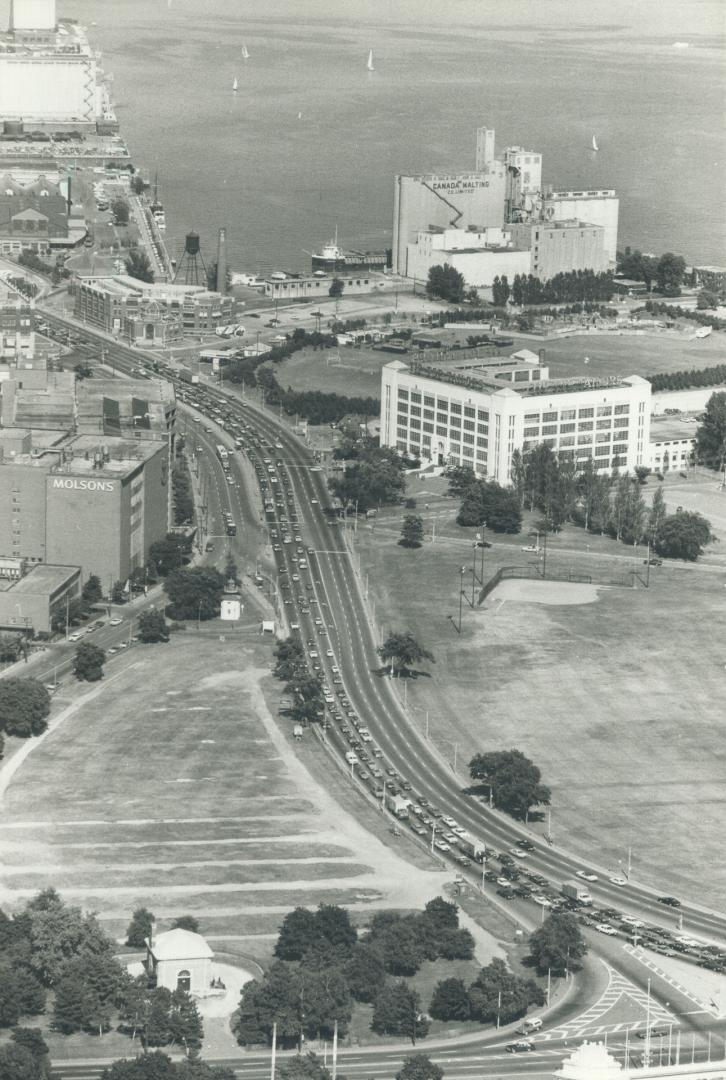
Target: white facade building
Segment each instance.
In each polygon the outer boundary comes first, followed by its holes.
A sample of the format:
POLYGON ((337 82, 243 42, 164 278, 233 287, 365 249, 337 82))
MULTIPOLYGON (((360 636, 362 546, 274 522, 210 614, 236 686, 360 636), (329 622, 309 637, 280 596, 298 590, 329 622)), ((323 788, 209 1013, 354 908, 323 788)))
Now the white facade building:
POLYGON ((617 241, 619 210, 619 201, 614 190, 569 191, 559 190, 546 193, 543 197, 542 206, 542 217, 544 221, 556 221, 562 222, 576 219, 589 224, 602 226, 604 230, 603 247, 610 266, 614 268, 616 263, 617 241))
POLYGON ((202 935, 182 929, 177 928, 160 934, 151 942, 147 941, 147 970, 150 975, 155 973, 157 986, 164 987, 172 992, 180 989, 197 996, 203 996, 208 993, 212 979, 211 962, 214 954, 202 935))
POLYGON ((560 455, 573 458, 581 467, 590 457, 598 470, 609 471, 615 466, 627 471, 649 462, 650 384, 639 376, 610 380, 586 379, 549 380, 547 369, 537 365, 509 363, 501 358, 466 362, 466 366, 437 365, 420 359, 407 364, 397 360, 383 367, 381 395, 381 443, 433 465, 460 464, 504 485, 511 482, 512 456, 515 450, 526 451, 543 442, 560 455))
POLYGON ((56 20, 55 0, 14 0, 9 30, 0 36, 0 119, 22 121, 29 124, 94 125, 97 121, 112 115, 108 94, 95 54, 90 47, 84 29, 74 22, 56 20))
POLYGON ((528 274, 531 270, 531 255, 529 251, 517 248, 513 245, 511 232, 497 226, 483 230, 447 229, 440 231, 427 231, 418 233, 415 243, 407 245, 404 275, 415 279, 426 280, 430 267, 446 263, 460 272, 469 286, 480 287, 490 287, 495 277, 506 275, 510 282, 516 274, 528 274))

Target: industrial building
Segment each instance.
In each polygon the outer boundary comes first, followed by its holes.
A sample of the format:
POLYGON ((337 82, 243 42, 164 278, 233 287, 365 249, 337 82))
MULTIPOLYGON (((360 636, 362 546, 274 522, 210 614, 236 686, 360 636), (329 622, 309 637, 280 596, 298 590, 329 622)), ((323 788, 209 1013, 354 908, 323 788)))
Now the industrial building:
POLYGON ((28 432, 27 450, 10 449, 0 432, 0 504, 7 510, 0 518, 0 553, 29 564, 47 564, 79 568, 84 579, 93 574, 98 575, 106 591, 118 580, 126 580, 134 568, 145 564, 150 544, 163 538, 168 530, 169 482, 169 448, 166 443, 80 435, 53 440, 33 440, 28 432))
POLYGON ((71 602, 81 595, 81 572, 79 567, 54 566, 45 564, 28 567, 24 559, 1 558, 0 563, 0 629, 5 630, 14 630, 29 634, 50 633, 53 619, 57 612, 67 611, 71 602))
POLYGON ((626 471, 648 463, 651 385, 639 376, 605 379, 550 379, 548 369, 538 356, 530 360, 505 357, 437 362, 420 353, 412 362, 393 361, 382 368, 381 405, 381 442, 425 463, 466 465, 481 475, 505 485, 510 483, 513 451, 525 451, 543 442, 561 456, 573 458, 580 467, 590 458, 598 470, 609 471, 616 466, 626 471))
MULTIPOLYGON (((553 189, 542 182, 542 154, 516 146, 506 148, 499 158, 495 156, 495 131, 483 127, 477 130, 475 171, 446 175, 395 176, 392 260, 394 272, 409 277, 427 276, 428 266, 422 252, 416 251, 428 235, 465 234, 467 254, 487 252, 486 256, 464 260, 480 280, 467 276, 458 254, 455 263, 469 285, 491 284, 489 268, 495 265, 491 244, 478 245, 472 236, 498 229, 511 232, 505 249, 531 252, 532 258, 526 271, 544 280, 558 272, 582 269, 603 270, 615 267, 619 204, 614 190, 577 191, 553 189), (538 239, 532 233, 547 228, 551 231, 538 239)), ((502 256, 498 273, 510 275, 502 256)), ((443 252, 450 250, 434 239, 430 243, 443 252)))
POLYGON ((107 88, 95 54, 91 49, 84 29, 72 20, 57 21, 55 0, 12 0, 9 29, 0 36, 0 121, 22 124, 68 126, 95 131, 104 126, 107 131, 115 122, 107 88))
POLYGON ((305 299, 327 299, 331 285, 336 279, 342 282, 345 294, 365 294, 386 286, 383 279, 365 276, 360 273, 353 275, 349 272, 341 272, 330 276, 318 274, 302 277, 290 277, 284 280, 268 278, 264 280, 264 293, 267 297, 280 300, 305 299))
POLYGON ((205 335, 233 321, 234 299, 195 284, 177 283, 146 283, 125 275, 119 276, 82 278, 74 282, 76 316, 86 322, 131 343, 147 347, 166 346, 188 335, 205 335))
POLYGON ((171 507, 170 466, 174 456, 176 403, 172 385, 159 379, 126 381, 98 378, 78 382, 74 373, 16 364, 0 368, 0 505, 6 511, 0 515, 0 625, 21 626, 18 603, 35 631, 46 629, 56 606, 77 593, 80 582, 97 573, 105 591, 147 562, 150 545, 167 534, 171 507), (21 575, 2 571, 7 564, 22 567, 21 575))

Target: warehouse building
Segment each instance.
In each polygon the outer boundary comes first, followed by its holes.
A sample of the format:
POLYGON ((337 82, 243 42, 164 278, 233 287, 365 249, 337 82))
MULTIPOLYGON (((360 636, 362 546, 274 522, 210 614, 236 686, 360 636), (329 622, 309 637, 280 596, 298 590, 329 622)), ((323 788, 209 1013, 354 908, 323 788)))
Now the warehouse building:
POLYGON ((528 362, 509 358, 468 359, 460 363, 430 361, 422 353, 410 362, 393 361, 382 368, 381 407, 381 443, 436 467, 451 464, 469 466, 478 474, 505 485, 511 483, 512 457, 515 450, 524 451, 544 442, 562 457, 571 457, 581 468, 590 458, 599 471, 609 471, 614 467, 632 471, 637 465, 649 464, 650 383, 636 375, 621 379, 550 379, 548 369, 536 359, 528 362))

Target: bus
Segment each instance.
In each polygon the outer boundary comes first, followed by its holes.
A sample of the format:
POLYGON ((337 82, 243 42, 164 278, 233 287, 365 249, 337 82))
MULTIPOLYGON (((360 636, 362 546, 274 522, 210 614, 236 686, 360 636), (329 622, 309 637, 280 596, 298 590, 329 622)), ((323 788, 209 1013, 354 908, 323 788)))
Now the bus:
POLYGON ((227 521, 226 526, 226 532, 228 536, 236 536, 237 532, 237 527, 235 523, 227 521))
POLYGON ((223 465, 226 465, 228 461, 228 452, 226 448, 220 444, 216 446, 216 451, 218 458, 223 465))

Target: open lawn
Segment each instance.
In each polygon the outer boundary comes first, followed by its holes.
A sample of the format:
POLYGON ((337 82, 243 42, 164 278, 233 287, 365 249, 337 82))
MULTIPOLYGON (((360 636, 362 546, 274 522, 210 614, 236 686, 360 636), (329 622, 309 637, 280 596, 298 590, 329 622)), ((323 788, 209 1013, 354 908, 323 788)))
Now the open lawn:
MULTIPOLYGON (((471 598, 472 532, 452 524, 457 504, 436 494, 441 482, 427 480, 413 489, 426 524, 427 543, 413 552, 397 546, 402 510, 384 512, 374 524, 359 525, 357 546, 382 635, 393 629, 410 630, 434 653, 437 662, 407 687, 412 718, 423 728, 427 712, 431 736, 449 762, 455 757, 464 787, 467 762, 475 751, 516 747, 532 757, 553 789, 552 830, 558 842, 615 872, 632 844, 634 872, 641 881, 706 904, 722 906, 726 874, 720 855, 722 820, 726 799, 726 752, 722 736, 726 661, 722 646, 726 625, 726 564, 718 543, 698 565, 672 564, 651 570, 651 589, 606 585, 602 582, 631 582, 635 567, 643 575, 645 553, 570 527, 548 544, 548 572, 590 577, 599 588, 509 580, 475 610, 464 599, 461 637, 457 634, 460 568, 465 565, 464 586, 471 598)), ((726 526, 726 498, 711 479, 665 482, 665 501, 711 512, 725 505, 715 529, 726 526)), ((526 530, 518 537, 486 536, 495 545, 484 553, 484 581, 502 565, 542 565, 536 554, 521 551, 530 540, 526 530)))
MULTIPOLYGON (((70 682, 58 707, 71 710, 64 721, 33 749, 9 782, 2 801, 3 825, 0 854, 4 872, 0 898, 2 909, 15 912, 40 889, 54 885, 70 903, 95 911, 109 933, 122 942, 133 910, 142 904, 155 913, 157 934, 183 913, 195 915, 217 955, 243 966, 249 958, 268 965, 283 916, 297 906, 316 907, 321 901, 348 906, 358 926, 377 908, 420 909, 451 877, 429 853, 403 838, 393 839, 379 813, 352 790, 346 773, 335 768, 311 734, 298 745, 291 737, 287 721, 275 722, 266 703, 280 697, 269 675, 270 643, 222 640, 191 630, 163 646, 140 647, 117 659, 94 698, 74 704, 75 687, 70 682)), ((50 1033, 54 1058, 130 1052, 131 1043, 112 1034, 101 1041, 78 1036, 66 1039, 50 1033)), ((463 916, 476 938, 478 960, 484 964, 498 950, 496 940, 463 916)))
MULTIPOLYGON (((680 332, 661 332, 643 335, 587 334, 545 340, 514 336, 514 345, 501 351, 507 355, 524 348, 536 352, 543 347, 551 376, 556 378, 580 375, 605 376, 625 376, 636 374, 646 377, 656 373, 709 367, 726 362, 726 337, 719 333, 705 339, 688 340, 688 335, 680 332)), ((366 346, 357 347, 341 346, 339 350, 302 350, 280 365, 277 374, 280 385, 298 390, 312 389, 354 396, 380 396, 380 371, 385 364, 395 359, 406 361, 407 356, 379 351, 366 346)), ((458 331, 442 331, 441 338, 465 342, 465 335, 458 331)))

